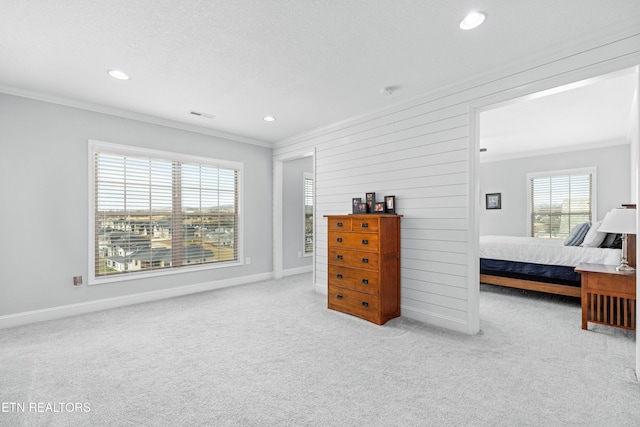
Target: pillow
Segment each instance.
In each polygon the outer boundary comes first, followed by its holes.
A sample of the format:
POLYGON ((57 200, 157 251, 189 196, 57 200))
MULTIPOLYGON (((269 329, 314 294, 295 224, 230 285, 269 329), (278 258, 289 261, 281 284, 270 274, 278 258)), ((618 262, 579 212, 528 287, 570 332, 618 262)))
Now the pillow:
POLYGON ((621 242, 621 236, 620 234, 612 233, 608 233, 604 240, 600 246, 602 248, 607 248, 620 249, 622 245, 621 242))
POLYGON ((607 232, 599 232, 598 230, 602 223, 602 221, 599 221, 592 224, 583 241, 580 246, 585 247, 599 247, 603 242, 607 236, 607 232))
POLYGON ((574 227, 571 231, 568 237, 565 239, 564 244, 566 246, 579 246, 583 241, 590 227, 590 222, 585 222, 574 227))

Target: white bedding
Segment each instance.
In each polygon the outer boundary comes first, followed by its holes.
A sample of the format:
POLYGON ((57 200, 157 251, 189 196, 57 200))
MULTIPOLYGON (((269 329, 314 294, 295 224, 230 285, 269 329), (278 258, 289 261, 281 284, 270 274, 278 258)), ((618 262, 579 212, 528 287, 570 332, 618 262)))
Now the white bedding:
POLYGON ((601 264, 618 265, 620 261, 621 249, 610 249, 574 246, 564 246, 563 240, 553 239, 543 239, 528 237, 502 236, 480 236, 480 258, 502 260, 574 267, 583 262, 601 264))

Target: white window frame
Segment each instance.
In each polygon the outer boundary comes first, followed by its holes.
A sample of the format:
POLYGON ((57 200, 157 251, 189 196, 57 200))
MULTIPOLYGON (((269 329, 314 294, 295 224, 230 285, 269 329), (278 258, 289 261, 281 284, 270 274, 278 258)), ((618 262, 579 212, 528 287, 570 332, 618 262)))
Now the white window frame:
POLYGON ((525 235, 531 237, 531 231, 532 227, 531 220, 531 215, 533 207, 531 201, 532 197, 531 190, 531 180, 540 177, 585 174, 591 174, 591 193, 592 197, 591 204, 591 221, 593 222, 597 221, 597 167, 586 167, 580 168, 540 172, 527 173, 526 177, 527 197, 527 226, 525 235))
POLYGON ((243 198, 244 194, 243 181, 243 163, 185 154, 158 150, 94 140, 89 140, 88 154, 89 174, 88 223, 89 227, 88 268, 89 285, 101 284, 155 277, 159 277, 182 273, 188 273, 244 265, 244 258, 243 254, 244 242, 243 198), (156 270, 143 271, 120 275, 96 277, 95 272, 95 225, 95 163, 94 159, 95 153, 103 151, 123 155, 152 157, 158 159, 187 163, 208 165, 221 168, 236 169, 238 173, 238 235, 236 239, 238 245, 237 252, 237 260, 228 262, 201 264, 189 266, 172 267, 156 270))
MULTIPOLYGON (((306 252, 306 186, 306 180, 311 180, 312 184, 313 200, 313 206, 315 206, 315 181, 312 173, 304 172, 303 175, 303 213, 302 211, 303 218, 302 233, 303 237, 302 242, 303 243, 302 250, 302 257, 312 257, 314 252, 315 244, 315 240, 313 243, 312 248, 310 252, 306 252)), ((315 212, 315 207, 312 210, 313 227, 315 231, 315 216, 313 212, 315 212)), ((315 239, 315 233, 312 233, 314 241, 315 239)))

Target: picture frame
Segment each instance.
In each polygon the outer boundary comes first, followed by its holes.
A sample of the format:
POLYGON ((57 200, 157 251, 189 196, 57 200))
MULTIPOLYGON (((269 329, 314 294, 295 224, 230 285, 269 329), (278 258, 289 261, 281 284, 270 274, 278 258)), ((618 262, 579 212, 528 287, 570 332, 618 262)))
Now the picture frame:
POLYGON ((367 206, 366 202, 361 202, 356 205, 358 206, 354 206, 354 214, 366 214, 368 209, 367 210, 367 206))
POLYGON ((501 193, 487 193, 486 196, 486 209, 488 210, 501 209, 501 193))
POLYGON ((373 206, 374 206, 374 213, 379 214, 384 214, 385 212, 385 203, 383 202, 375 202, 373 206))
POLYGON ((366 197, 367 211, 372 214, 374 207, 374 205, 376 201, 375 194, 375 192, 369 192, 371 193, 366 193, 366 197))
POLYGON ((385 212, 391 214, 395 214, 395 195, 391 195, 393 196, 385 196, 384 199, 385 208, 385 212))
POLYGON ((352 198, 352 212, 353 214, 360 213, 359 210, 359 205, 362 203, 362 199, 360 198, 352 198))

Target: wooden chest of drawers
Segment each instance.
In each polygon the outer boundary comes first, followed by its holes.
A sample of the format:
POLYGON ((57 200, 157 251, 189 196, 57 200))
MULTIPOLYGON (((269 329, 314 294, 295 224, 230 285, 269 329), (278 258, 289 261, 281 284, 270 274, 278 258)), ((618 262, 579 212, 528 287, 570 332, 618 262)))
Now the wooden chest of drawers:
POLYGON ((400 215, 370 214, 368 215, 352 215, 326 216, 328 220, 328 308, 350 314, 380 325, 400 315, 400 215))

